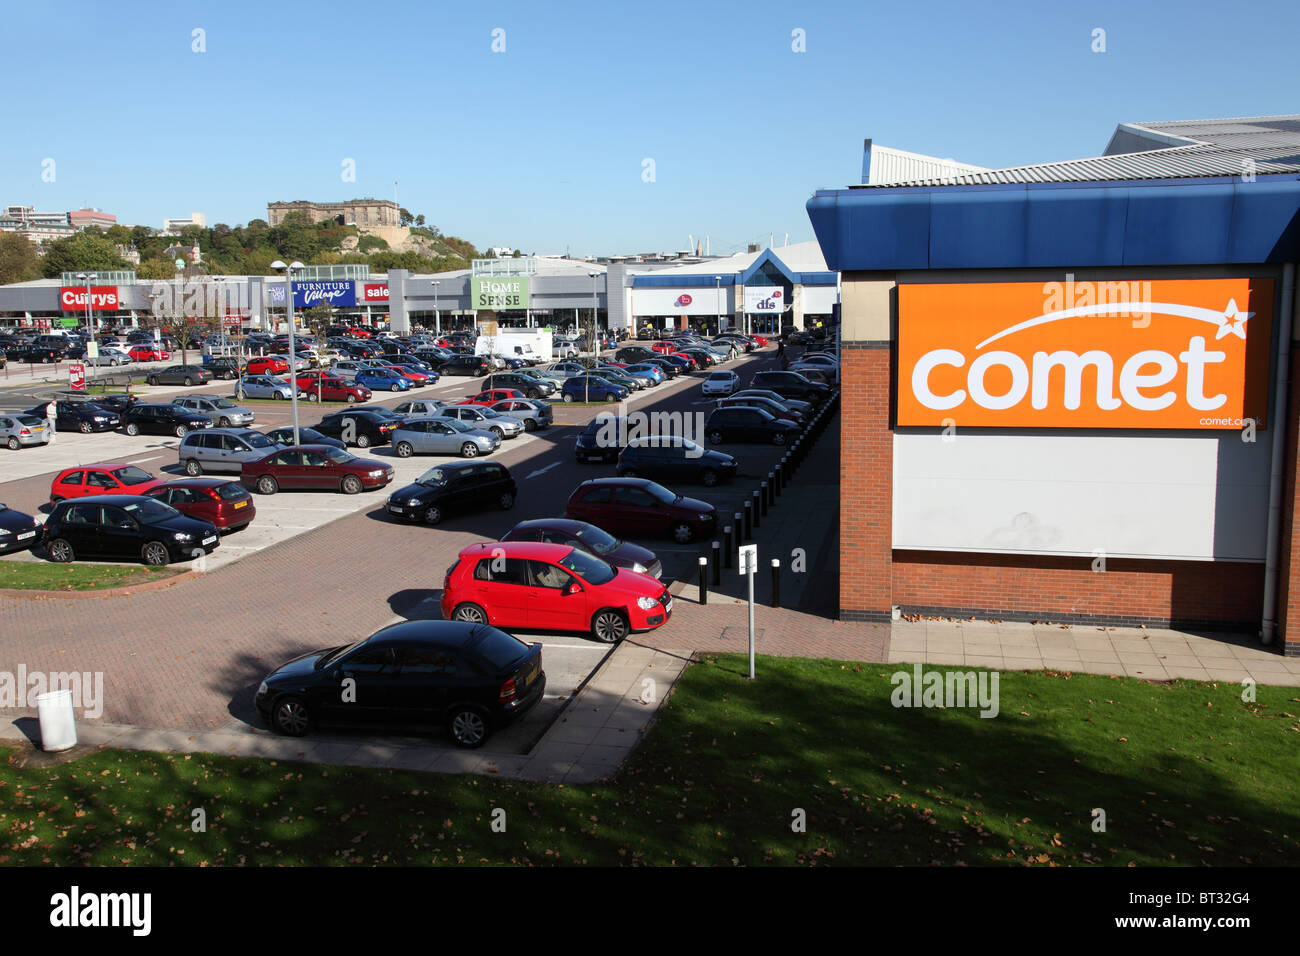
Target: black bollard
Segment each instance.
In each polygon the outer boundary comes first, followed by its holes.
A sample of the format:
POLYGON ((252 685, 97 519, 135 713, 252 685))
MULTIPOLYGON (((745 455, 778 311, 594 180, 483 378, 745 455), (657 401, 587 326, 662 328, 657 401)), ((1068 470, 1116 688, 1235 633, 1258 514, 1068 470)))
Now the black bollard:
POLYGON ((764 480, 760 484, 761 512, 765 516, 771 503, 771 493, 769 481, 764 480))
POLYGON ((780 470, 779 465, 768 473, 768 479, 771 490, 771 494, 774 505, 776 500, 780 495, 781 491, 780 482, 780 470))
POLYGON ((716 586, 720 584, 721 572, 721 545, 720 541, 716 540, 712 542, 712 584, 716 586))
POLYGON ((725 526, 723 530, 722 546, 723 554, 723 566, 727 569, 731 569, 732 565, 733 541, 733 526, 725 526))
POLYGON ((737 548, 745 539, 744 535, 745 531, 742 512, 737 512, 733 514, 734 534, 734 544, 737 548))
POLYGON ((741 541, 748 541, 752 538, 753 530, 753 512, 751 502, 747 500, 744 504, 743 519, 743 529, 741 541))
POLYGON ((708 602, 708 587, 707 583, 708 569, 708 558, 702 556, 698 558, 699 570, 699 603, 706 606, 708 602))
POLYGON ((752 492, 751 511, 754 529, 761 527, 761 512, 763 511, 761 493, 758 489, 752 492))
POLYGON ((771 574, 772 592, 771 607, 781 607, 780 588, 780 563, 779 559, 771 559, 771 574))

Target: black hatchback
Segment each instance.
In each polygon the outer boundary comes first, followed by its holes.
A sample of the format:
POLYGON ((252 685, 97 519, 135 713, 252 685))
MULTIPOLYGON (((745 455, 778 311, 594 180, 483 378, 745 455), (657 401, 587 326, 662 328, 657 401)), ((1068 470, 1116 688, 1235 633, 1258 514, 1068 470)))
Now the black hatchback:
POLYGON ((386 510, 389 516, 397 520, 416 521, 432 525, 439 524, 446 516, 495 508, 508 510, 514 507, 518 488, 508 469, 500 463, 481 461, 465 461, 445 464, 430 468, 413 483, 393 492, 386 501, 386 510))
POLYGON ((121 416, 122 426, 128 435, 151 434, 173 434, 180 438, 194 430, 214 427, 212 421, 207 417, 170 404, 150 404, 140 403, 130 406, 121 416))
POLYGON ((669 436, 653 436, 630 440, 618 457, 617 474, 621 477, 645 477, 674 484, 691 483, 712 487, 720 482, 733 480, 738 471, 738 460, 731 455, 706 449, 689 439, 669 436))
POLYGON ((769 370, 757 372, 751 380, 749 388, 770 390, 783 397, 818 404, 829 398, 832 389, 824 383, 816 382, 797 372, 769 370))
POLYGON ((551 543, 569 546, 590 554, 611 565, 660 578, 662 573, 662 563, 653 552, 646 548, 614 537, 593 524, 569 518, 541 518, 522 521, 499 540, 551 543))
POLYGON ((319 725, 446 727, 457 746, 477 749, 495 729, 515 720, 542 699, 546 684, 541 644, 527 644, 492 626, 451 621, 412 621, 391 625, 356 643, 312 652, 289 661, 268 675, 256 692, 254 702, 259 713, 279 733, 300 737, 319 725))
POLYGON ((316 431, 328 437, 342 441, 347 445, 363 448, 390 443, 392 432, 400 425, 400 420, 395 420, 384 416, 375 411, 364 409, 351 409, 326 416, 316 427, 316 431))
POLYGON ((725 441, 759 442, 783 445, 797 437, 800 427, 792 421, 777 418, 765 409, 747 406, 731 406, 716 409, 710 416, 706 425, 705 432, 711 444, 720 444, 725 441))
MULTIPOLYGON (((121 423, 120 417, 116 412, 90 401, 75 401, 59 400, 55 402, 56 408, 55 426, 57 431, 78 431, 84 433, 89 433, 117 429, 121 423)), ((38 405, 23 413, 44 419, 48 405, 38 405)))
POLYGON ((59 501, 43 526, 41 541, 48 555, 54 562, 67 563, 86 556, 139 560, 148 565, 158 566, 207 554, 216 549, 219 539, 217 529, 211 522, 188 517, 168 505, 149 497, 130 495, 102 495, 59 501))
POLYGON ((486 376, 491 370, 491 365, 483 356, 457 354, 437 367, 439 375, 486 376))

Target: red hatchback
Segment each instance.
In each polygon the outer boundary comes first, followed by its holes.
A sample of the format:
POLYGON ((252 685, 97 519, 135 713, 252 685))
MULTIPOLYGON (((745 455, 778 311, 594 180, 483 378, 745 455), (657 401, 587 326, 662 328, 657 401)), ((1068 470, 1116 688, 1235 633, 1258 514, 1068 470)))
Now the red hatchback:
POLYGON ((160 485, 147 492, 148 497, 156 498, 188 516, 210 521, 222 532, 232 532, 245 528, 257 514, 251 494, 235 480, 218 478, 195 478, 174 481, 160 485))
POLYGON ((717 509, 706 501, 685 497, 649 480, 629 477, 592 479, 584 482, 573 492, 567 504, 564 517, 588 522, 606 531, 627 537, 669 538, 683 544, 696 539, 704 539, 718 532, 717 509))
POLYGON ((314 372, 297 376, 296 383, 299 389, 307 395, 309 401, 344 401, 350 404, 367 401, 372 397, 372 391, 367 387, 348 382, 340 378, 314 372))
POLYGON ((106 463, 63 469, 51 483, 50 502, 54 504, 61 500, 95 495, 116 494, 144 495, 165 482, 137 467, 124 463, 106 463))
POLYGON ((294 448, 282 448, 258 460, 244 462, 241 466, 241 483, 248 488, 254 488, 261 494, 273 494, 282 489, 313 489, 336 490, 351 494, 384 487, 392 481, 395 469, 383 462, 355 457, 345 450, 329 446, 305 444, 294 448))
POLYGON ((170 359, 170 353, 165 350, 149 346, 137 345, 132 347, 127 351, 132 360, 137 362, 156 361, 166 361, 170 359))
POLYGON ((489 406, 499 401, 510 399, 525 399, 526 397, 521 391, 514 389, 496 389, 482 392, 454 404, 467 405, 489 406))
POLYGON ((249 359, 247 363, 247 375, 254 375, 279 374, 288 372, 288 364, 285 360, 272 356, 263 356, 249 359))
POLYGON ((660 581, 649 575, 615 567, 593 555, 565 545, 525 542, 488 542, 465 547, 445 578, 441 607, 444 618, 500 627, 533 630, 584 632, 611 644, 633 632, 653 630, 665 624, 672 614, 673 598, 660 581))

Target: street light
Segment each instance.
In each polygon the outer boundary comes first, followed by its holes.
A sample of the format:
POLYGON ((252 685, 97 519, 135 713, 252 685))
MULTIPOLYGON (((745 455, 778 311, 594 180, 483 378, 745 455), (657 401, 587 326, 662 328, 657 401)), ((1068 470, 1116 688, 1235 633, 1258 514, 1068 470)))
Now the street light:
POLYGON ((93 305, 91 289, 91 282, 97 277, 97 273, 93 272, 86 273, 78 273, 77 278, 86 280, 87 300, 87 311, 88 315, 87 330, 92 339, 94 337, 93 314, 93 305))
POLYGON ((271 264, 271 268, 277 271, 283 271, 285 275, 285 295, 289 340, 289 381, 291 396, 293 427, 293 443, 295 447, 300 446, 299 419, 297 399, 296 355, 294 321, 292 297, 292 274, 305 268, 303 264, 296 260, 288 265, 278 259, 271 264))
POLYGON ((584 379, 586 386, 585 397, 589 402, 590 381, 591 373, 595 364, 598 304, 596 280, 599 273, 591 270, 588 274, 593 281, 593 311, 589 335, 589 343, 592 353, 592 365, 588 367, 587 373, 584 379))
POLYGON ((721 326, 722 304, 720 289, 721 275, 715 275, 715 281, 717 304, 717 325, 716 334, 720 334, 722 330, 721 326))
POLYGON ((438 297, 439 293, 440 280, 433 280, 432 284, 434 292, 435 304, 435 335, 440 336, 440 322, 439 299, 438 297))

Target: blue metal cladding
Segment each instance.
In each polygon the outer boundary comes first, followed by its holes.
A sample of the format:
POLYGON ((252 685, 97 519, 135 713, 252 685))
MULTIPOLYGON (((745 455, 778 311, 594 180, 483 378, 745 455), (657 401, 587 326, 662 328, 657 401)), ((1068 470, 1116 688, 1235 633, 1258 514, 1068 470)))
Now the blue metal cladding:
POLYGON ((1017 184, 964 187, 910 187, 819 191, 806 206, 828 266, 841 271, 1054 267, 1194 265, 1300 261, 1300 175, 1258 176, 1254 183, 1228 178, 1064 184, 1017 184))

